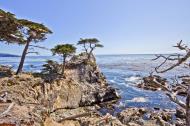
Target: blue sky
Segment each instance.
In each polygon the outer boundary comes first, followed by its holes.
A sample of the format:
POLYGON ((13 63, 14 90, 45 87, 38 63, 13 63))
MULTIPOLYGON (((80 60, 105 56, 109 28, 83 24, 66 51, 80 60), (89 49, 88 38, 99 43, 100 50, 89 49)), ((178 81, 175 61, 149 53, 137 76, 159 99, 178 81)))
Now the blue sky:
MULTIPOLYGON (((81 38, 86 38, 95 37, 99 39, 105 47, 102 49, 97 49, 95 54, 121 54, 162 53, 169 53, 177 51, 172 47, 177 42, 183 39, 186 43, 190 42, 190 4, 190 0, 2 0, 0 3, 0 8, 14 13, 19 18, 23 18, 42 23, 49 27, 54 33, 48 37, 47 41, 37 44, 51 48, 57 44, 64 43, 70 43, 74 44, 81 38)), ((0 53, 6 53, 21 54, 22 52, 23 46, 11 45, 7 45, 0 43, 0 53)), ((41 55, 51 55, 50 51, 39 50, 41 55)))

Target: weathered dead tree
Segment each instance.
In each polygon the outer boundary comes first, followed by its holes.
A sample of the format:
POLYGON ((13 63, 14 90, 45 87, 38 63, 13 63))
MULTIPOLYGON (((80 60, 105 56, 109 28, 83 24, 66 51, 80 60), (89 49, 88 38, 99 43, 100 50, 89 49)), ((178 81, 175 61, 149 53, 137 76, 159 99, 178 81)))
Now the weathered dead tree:
POLYGON ((173 47, 175 47, 182 51, 185 51, 185 54, 184 55, 180 54, 173 54, 168 56, 162 55, 156 55, 156 58, 152 60, 156 60, 162 58, 165 60, 160 64, 160 65, 155 68, 155 71, 158 73, 163 73, 173 69, 178 66, 179 66, 187 61, 190 57, 190 48, 186 45, 182 44, 182 40, 175 46, 173 47), (172 65, 165 69, 161 70, 159 70, 164 64, 168 62, 169 61, 177 61, 176 63, 172 65))
MULTIPOLYGON (((159 82, 158 82, 156 78, 155 79, 154 76, 152 81, 163 90, 167 93, 166 94, 170 99, 170 100, 178 105, 183 109, 186 111, 186 125, 189 126, 190 126, 190 85, 189 83, 185 85, 178 82, 178 80, 176 80, 178 87, 180 87, 180 90, 173 91, 172 87, 165 86, 159 82), (182 92, 184 92, 185 96, 183 97, 186 97, 186 101, 184 101, 180 100, 177 96, 177 95, 182 92)), ((157 60, 161 58, 164 59, 162 63, 155 68, 156 73, 164 73, 173 69, 183 64, 188 65, 189 68, 189 64, 186 63, 190 57, 190 48, 186 45, 182 43, 182 39, 175 47, 179 49, 180 51, 184 51, 186 53, 182 54, 174 54, 166 56, 167 55, 156 55, 156 58, 152 60, 157 60), (174 64, 170 65, 167 67, 163 68, 164 65, 169 62, 175 62, 174 64)), ((171 84, 167 84, 165 85, 169 85, 171 84)))

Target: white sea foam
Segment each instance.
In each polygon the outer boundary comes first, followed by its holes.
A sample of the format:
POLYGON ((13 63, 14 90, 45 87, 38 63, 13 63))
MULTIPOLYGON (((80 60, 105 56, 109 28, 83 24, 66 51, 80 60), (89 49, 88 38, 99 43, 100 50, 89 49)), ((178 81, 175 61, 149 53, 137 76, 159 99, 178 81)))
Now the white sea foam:
POLYGON ((112 83, 115 83, 115 80, 108 80, 112 83))
POLYGON ((120 101, 119 103, 114 106, 116 107, 125 107, 125 103, 120 101))
POLYGON ((40 73, 42 71, 40 70, 33 70, 36 72, 40 73))
POLYGON ((127 100, 127 102, 147 102, 149 100, 143 97, 136 97, 131 100, 127 100))
POLYGON ((125 81, 130 83, 131 84, 137 84, 141 82, 142 80, 142 78, 140 77, 134 76, 130 76, 132 77, 125 78, 125 81))

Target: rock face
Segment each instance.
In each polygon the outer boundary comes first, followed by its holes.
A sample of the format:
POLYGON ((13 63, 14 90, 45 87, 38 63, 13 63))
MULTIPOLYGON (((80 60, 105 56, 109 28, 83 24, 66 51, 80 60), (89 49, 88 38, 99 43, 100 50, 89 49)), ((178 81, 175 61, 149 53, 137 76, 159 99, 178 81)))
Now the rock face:
POLYGON ((176 117, 178 118, 185 119, 186 118, 185 111, 185 110, 181 108, 177 108, 176 111, 176 117))
POLYGON ((124 124, 128 126, 173 126, 172 117, 172 115, 175 113, 172 111, 166 110, 162 110, 156 111, 145 108, 126 108, 128 109, 124 110, 117 115, 118 119, 124 124))
POLYGON ((166 84, 167 80, 163 78, 162 78, 159 76, 154 75, 152 76, 144 77, 143 80, 143 82, 137 85, 138 88, 142 88, 142 89, 155 91, 160 89, 160 87, 156 84, 154 84, 156 83, 152 80, 155 79, 164 86, 169 86, 167 85, 166 84))
POLYGON ((94 115, 87 117, 80 118, 81 126, 126 126, 120 122, 117 118, 112 116, 108 114, 102 117, 97 115, 94 115))
POLYGON ((86 59, 86 55, 82 54, 78 56, 74 56, 67 64, 67 68, 69 68, 65 70, 65 74, 66 78, 62 80, 63 79, 60 79, 53 83, 52 86, 55 91, 52 92, 52 95, 56 93, 53 92, 57 92, 56 100, 53 102, 55 103, 54 108, 65 108, 74 108, 92 105, 107 101, 113 100, 119 98, 119 96, 116 91, 116 90, 111 87, 109 87, 107 82, 104 76, 100 71, 97 65, 96 64, 95 58, 92 58, 89 60, 86 59))
POLYGON ((122 123, 128 125, 126 124, 133 123, 137 123, 138 121, 139 125, 143 123, 144 122, 140 122, 140 118, 144 115, 142 114, 145 114, 147 110, 146 110, 142 108, 138 109, 140 108, 129 108, 123 111, 117 115, 118 118, 122 123))
POLYGON ((86 106, 95 104, 107 101, 113 100, 119 98, 119 96, 116 91, 116 90, 109 86, 104 75, 101 73, 97 65, 94 57, 93 57, 89 60, 86 59, 87 56, 84 54, 82 54, 78 56, 74 56, 70 61, 67 66, 69 69, 66 70, 66 75, 67 79, 71 79, 75 81, 72 83, 76 83, 77 81, 77 84, 80 89, 80 91, 75 93, 77 93, 81 96, 79 106, 86 106))
POLYGON ((187 77, 181 77, 182 79, 181 78, 182 82, 180 84, 176 83, 178 84, 174 84, 170 85, 168 81, 167 80, 167 79, 161 77, 156 75, 151 75, 153 76, 148 76, 143 78, 143 81, 139 84, 137 86, 138 88, 142 88, 142 89, 155 91, 160 90, 164 91, 167 89, 162 88, 157 84, 153 81, 154 79, 161 84, 162 84, 162 86, 168 88, 170 89, 178 95, 182 96, 186 96, 186 88, 183 87, 188 87, 190 81, 190 77, 189 76, 187 77))
MULTIPOLYGON (((10 103, 13 103, 19 108, 25 107, 25 111, 20 111, 22 116, 17 115, 15 109, 15 105, 6 113, 2 115, 5 119, 9 115, 10 120, 0 121, 4 123, 21 125, 22 124, 41 125, 44 121, 51 122, 54 126, 54 121, 50 119, 46 120, 53 113, 60 109, 75 109, 79 107, 83 107, 96 104, 107 101, 118 99, 119 97, 115 89, 109 86, 104 76, 100 71, 96 64, 95 57, 88 60, 86 54, 82 54, 74 57, 68 62, 65 72, 65 78, 58 77, 59 73, 55 74, 55 73, 52 74, 54 79, 48 82, 45 78, 49 77, 48 73, 45 75, 42 73, 35 74, 31 73, 27 73, 19 75, 13 75, 6 77, 0 78, 0 103, 6 103, 7 107, 3 108, 0 112, 1 113, 8 108, 10 103)), ((55 68, 59 69, 59 66, 55 68)), ((6 73, 6 70, 2 72, 6 73)))
POLYGON ((51 118, 47 118, 44 123, 43 125, 46 126, 81 126, 78 121, 68 120, 65 121, 61 123, 58 123, 51 118))

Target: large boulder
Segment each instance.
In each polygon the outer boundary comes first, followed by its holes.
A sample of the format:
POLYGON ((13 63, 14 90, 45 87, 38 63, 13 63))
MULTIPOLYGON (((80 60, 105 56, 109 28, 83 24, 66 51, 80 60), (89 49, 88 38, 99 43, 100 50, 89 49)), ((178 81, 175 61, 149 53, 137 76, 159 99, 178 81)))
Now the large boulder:
POLYGON ((79 107, 80 101, 81 101, 82 93, 81 87, 79 86, 78 82, 75 81, 71 79, 72 80, 68 80, 66 81, 60 80, 55 84, 53 84, 58 86, 54 86, 54 90, 50 91, 53 93, 51 93, 52 97, 54 94, 54 98, 52 98, 53 104, 53 108, 75 108, 79 107))
POLYGON ((81 54, 76 56, 75 56, 71 59, 67 65, 66 74, 66 79, 71 78, 77 82, 78 82, 78 86, 80 87, 82 93, 81 97, 80 106, 92 105, 95 104, 107 101, 114 100, 119 98, 119 96, 115 88, 110 87, 106 80, 105 76, 101 72, 96 63, 94 56, 90 56, 92 57, 89 59, 87 59, 88 56, 84 53, 81 54))

